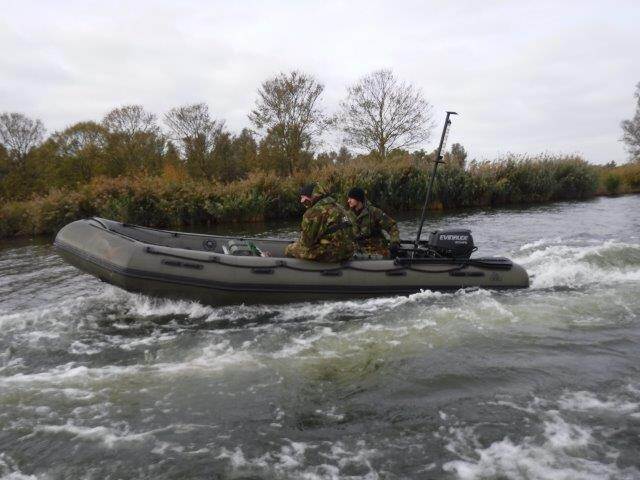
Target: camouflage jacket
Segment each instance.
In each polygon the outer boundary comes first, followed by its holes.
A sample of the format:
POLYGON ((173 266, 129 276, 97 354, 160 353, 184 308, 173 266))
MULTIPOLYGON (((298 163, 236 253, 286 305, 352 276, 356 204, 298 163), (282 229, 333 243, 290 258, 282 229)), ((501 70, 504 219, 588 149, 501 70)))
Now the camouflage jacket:
POLYGON ((353 229, 350 216, 345 209, 341 206, 330 196, 325 196, 316 201, 314 204, 307 209, 302 218, 300 243, 303 247, 310 248, 320 245, 330 245, 333 250, 348 250, 353 254, 354 243, 353 229))
POLYGON ((366 202, 362 210, 358 212, 351 210, 350 212, 354 226, 354 231, 357 243, 360 250, 366 253, 379 253, 388 255, 388 247, 390 243, 400 243, 399 232, 395 220, 387 215, 380 209, 366 202), (383 232, 388 233, 389 239, 385 238, 383 232))

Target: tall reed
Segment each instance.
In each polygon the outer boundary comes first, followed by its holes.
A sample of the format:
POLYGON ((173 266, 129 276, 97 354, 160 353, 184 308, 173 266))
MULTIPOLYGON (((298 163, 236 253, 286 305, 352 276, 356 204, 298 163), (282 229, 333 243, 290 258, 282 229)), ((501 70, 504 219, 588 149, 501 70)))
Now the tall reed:
MULTIPOLYGON (((46 195, 23 202, 11 202, 0 207, 0 237, 54 233, 65 224, 74 220, 91 216, 100 216, 125 222, 163 228, 185 228, 229 222, 251 222, 299 217, 303 211, 296 194, 300 185, 311 180, 323 182, 340 201, 344 201, 346 193, 352 186, 359 185, 364 189, 372 202, 391 212, 414 210, 420 207, 424 198, 431 165, 407 155, 400 155, 383 162, 367 157, 360 157, 345 165, 319 167, 308 172, 299 172, 289 177, 280 177, 273 173, 253 173, 246 179, 224 184, 168 175, 112 178, 100 177, 75 190, 52 190, 46 195)), ((509 156, 493 162, 473 162, 466 168, 447 163, 438 171, 431 208, 442 209, 543 202, 561 199, 580 199, 594 195, 598 186, 598 169, 576 156, 509 156)), ((628 173, 628 181, 640 184, 640 173, 628 173)))

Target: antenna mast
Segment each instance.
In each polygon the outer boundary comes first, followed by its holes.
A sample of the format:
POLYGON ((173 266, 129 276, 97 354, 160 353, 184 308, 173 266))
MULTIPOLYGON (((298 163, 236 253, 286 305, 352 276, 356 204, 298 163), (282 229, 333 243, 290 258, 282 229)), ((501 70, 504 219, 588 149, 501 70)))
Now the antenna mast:
POLYGON ((429 202, 438 164, 442 163, 442 151, 446 144, 447 139, 451 122, 450 117, 452 115, 457 115, 457 113, 452 111, 446 111, 446 117, 439 145, 437 152, 431 177, 429 183, 425 200, 423 207, 419 226, 414 244, 414 248, 412 252, 412 258, 413 258, 418 247, 421 234, 424 225, 427 207, 429 202))

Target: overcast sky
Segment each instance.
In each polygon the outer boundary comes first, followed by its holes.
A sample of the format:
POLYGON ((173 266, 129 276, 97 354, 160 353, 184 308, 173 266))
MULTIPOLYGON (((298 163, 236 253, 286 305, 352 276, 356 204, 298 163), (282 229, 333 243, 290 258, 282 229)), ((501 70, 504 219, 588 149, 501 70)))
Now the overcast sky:
MULTIPOLYGON (((640 80, 640 1, 476 1, 472 2, 412 1, 146 1, 0 1, 0 111, 18 111, 42 120, 50 133, 81 120, 99 120, 110 109, 125 104, 138 103, 160 116, 172 106, 202 101, 235 132, 248 125, 247 117, 261 82, 279 72, 298 69, 313 75, 326 86, 322 101, 328 113, 334 112, 348 85, 375 69, 391 68, 399 79, 418 85, 433 106, 439 131, 445 109, 458 110, 449 141, 462 143, 474 158, 491 159, 505 153, 581 153, 591 162, 624 161, 626 157, 621 138, 620 121, 634 116, 634 87, 640 80)), ((437 132, 424 148, 435 148, 437 132)))

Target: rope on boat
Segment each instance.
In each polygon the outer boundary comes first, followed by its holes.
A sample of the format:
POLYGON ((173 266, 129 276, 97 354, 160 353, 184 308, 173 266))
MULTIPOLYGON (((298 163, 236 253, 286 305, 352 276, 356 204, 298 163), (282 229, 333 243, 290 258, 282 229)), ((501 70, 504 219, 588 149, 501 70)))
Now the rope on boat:
MULTIPOLYGON (((370 273, 400 274, 406 271, 412 271, 422 273, 436 274, 441 273, 451 273, 459 271, 475 263, 474 260, 469 259, 449 269, 439 270, 434 270, 414 268, 411 264, 385 269, 368 269, 352 265, 348 262, 344 262, 340 266, 324 269, 313 269, 291 265, 283 260, 276 260, 275 265, 240 265, 233 263, 225 262, 217 255, 213 255, 208 258, 196 258, 154 250, 151 246, 146 246, 144 250, 147 253, 198 262, 211 263, 216 263, 226 266, 238 268, 252 269, 256 273, 266 273, 265 269, 287 268, 291 270, 310 273, 317 272, 324 275, 339 274, 344 270, 349 270, 370 273)), ((101 225, 108 231, 132 241, 139 241, 133 237, 109 228, 102 222, 95 218, 91 218, 101 225)), ((151 228, 125 224, 121 224, 124 226, 158 231, 151 228)), ((494 269, 511 269, 511 264, 507 266, 492 265, 494 269)), ((171 234, 176 232, 169 232, 163 231, 163 233, 171 234)), ((413 263, 414 260, 409 260, 413 263)))
POLYGON ((350 270, 371 273, 388 273, 406 271, 406 270, 424 273, 448 273, 461 270, 469 266, 469 263, 463 263, 449 269, 439 270, 430 270, 414 268, 411 265, 384 269, 368 269, 352 265, 347 262, 339 265, 341 266, 324 269, 314 269, 291 265, 283 260, 276 260, 274 265, 240 265, 223 261, 221 257, 217 255, 212 255, 207 258, 195 258, 187 256, 155 250, 150 246, 146 246, 144 251, 150 254, 159 255, 197 262, 212 263, 216 263, 225 266, 248 269, 263 269, 267 268, 271 269, 282 268, 303 272, 316 272, 326 275, 332 272, 340 272, 344 270, 350 270))

